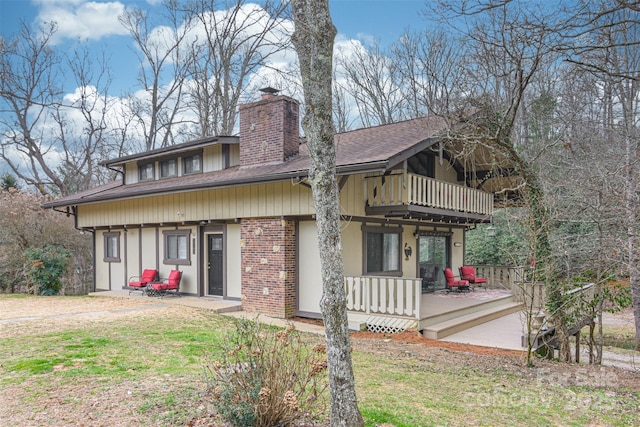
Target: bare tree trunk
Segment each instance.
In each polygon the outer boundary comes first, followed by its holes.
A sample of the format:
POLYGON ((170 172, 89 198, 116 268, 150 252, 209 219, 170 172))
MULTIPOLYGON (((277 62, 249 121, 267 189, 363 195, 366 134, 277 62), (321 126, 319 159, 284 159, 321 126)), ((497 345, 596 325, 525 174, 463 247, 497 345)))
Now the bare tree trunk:
POLYGON ((315 205, 321 258, 321 267, 323 282, 323 296, 320 303, 325 325, 330 393, 330 417, 332 426, 365 426, 357 405, 351 357, 351 349, 346 308, 340 228, 339 195, 336 178, 335 163, 335 148, 333 142, 332 105, 332 66, 333 44, 336 31, 329 13, 328 0, 294 0, 292 4, 295 29, 292 39, 298 54, 306 104, 306 110, 303 122, 311 159, 310 180, 315 205))

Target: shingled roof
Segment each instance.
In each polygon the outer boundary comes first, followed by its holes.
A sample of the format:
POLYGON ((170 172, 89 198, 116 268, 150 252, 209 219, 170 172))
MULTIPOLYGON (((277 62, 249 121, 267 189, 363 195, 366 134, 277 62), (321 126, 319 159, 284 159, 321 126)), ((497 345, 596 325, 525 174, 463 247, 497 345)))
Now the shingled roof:
MULTIPOLYGON (((46 208, 71 206, 109 200, 114 200, 203 189, 228 187, 286 180, 307 177, 310 166, 310 160, 307 144, 301 144, 298 156, 282 163, 245 167, 235 166, 223 170, 159 180, 128 184, 117 181, 98 187, 54 200, 45 204, 46 208)), ((336 146, 336 167, 338 175, 347 175, 355 173, 383 171, 390 169, 416 153, 423 150, 438 141, 438 134, 447 127, 444 118, 434 116, 356 130, 334 135, 334 142, 336 146)), ((146 157, 148 152, 104 162, 105 165, 121 164, 124 160, 146 157)), ((193 148, 193 144, 185 143, 172 149, 163 149, 163 153, 183 151, 185 147, 193 148)))

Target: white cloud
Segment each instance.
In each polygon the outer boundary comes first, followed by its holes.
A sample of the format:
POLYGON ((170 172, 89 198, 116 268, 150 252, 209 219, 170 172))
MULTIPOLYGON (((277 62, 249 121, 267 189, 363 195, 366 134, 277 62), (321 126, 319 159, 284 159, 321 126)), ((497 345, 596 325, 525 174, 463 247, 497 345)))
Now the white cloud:
POLYGON ((124 35, 128 34, 126 30, 118 20, 118 16, 125 12, 125 5, 119 1, 109 2, 101 2, 81 0, 36 0, 35 3, 41 7, 37 18, 39 22, 57 22, 58 30, 54 37, 54 42, 59 42, 63 39, 73 39, 77 38, 95 40, 112 35, 124 35))

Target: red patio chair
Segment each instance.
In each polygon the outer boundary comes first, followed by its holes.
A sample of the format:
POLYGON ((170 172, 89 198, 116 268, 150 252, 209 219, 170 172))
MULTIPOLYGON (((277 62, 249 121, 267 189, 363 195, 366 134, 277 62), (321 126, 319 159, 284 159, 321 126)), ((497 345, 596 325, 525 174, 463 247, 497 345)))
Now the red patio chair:
POLYGON ((146 291, 148 284, 156 280, 157 276, 157 269, 144 269, 141 276, 132 276, 130 279, 129 277, 128 286, 133 289, 130 289, 129 293, 136 291, 140 291, 144 295, 146 291))
POLYGON ((449 267, 443 270, 446 281, 446 286, 448 293, 455 289, 459 291, 469 291, 470 289, 469 285, 469 281, 465 280, 456 280, 452 271, 449 267))
POLYGON ((171 270, 168 278, 162 281, 153 283, 151 285, 151 289, 154 294, 158 296, 163 297, 168 294, 173 294, 177 296, 182 296, 179 292, 179 287, 181 280, 182 272, 178 270, 171 270))
POLYGON ((487 279, 483 277, 476 277, 475 268, 472 266, 463 266, 459 268, 460 272, 460 276, 462 280, 467 280, 471 284, 482 284, 487 282, 487 279))

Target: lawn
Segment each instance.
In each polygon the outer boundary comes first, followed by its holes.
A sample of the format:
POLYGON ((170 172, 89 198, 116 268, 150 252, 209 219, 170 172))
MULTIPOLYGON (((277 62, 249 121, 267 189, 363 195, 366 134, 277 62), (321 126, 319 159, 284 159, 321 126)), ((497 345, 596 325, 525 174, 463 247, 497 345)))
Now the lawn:
MULTIPOLYGON (((123 302, 123 307, 96 297, 56 297, 48 299, 0 296, 0 332, 3 336, 0 346, 0 425, 25 426, 139 426, 143 425, 174 426, 221 426, 205 389, 204 366, 207 355, 215 351, 223 333, 234 325, 231 319, 202 309, 171 305, 154 307, 148 303, 141 308, 132 302, 123 302), (60 305, 86 308, 95 306, 93 314, 82 314, 70 309, 54 316, 36 315, 28 308, 60 305), (2 315, 12 311, 25 313, 18 322, 15 315, 2 315)), ((360 408, 368 426, 421 426, 444 425, 456 426, 615 425, 640 425, 640 373, 615 368, 571 365, 539 360, 534 368, 523 367, 523 358, 499 354, 477 354, 433 346, 427 342, 402 342, 381 336, 377 338, 355 338, 353 356, 360 408)), ((321 336, 308 336, 309 341, 323 341, 321 336)))

